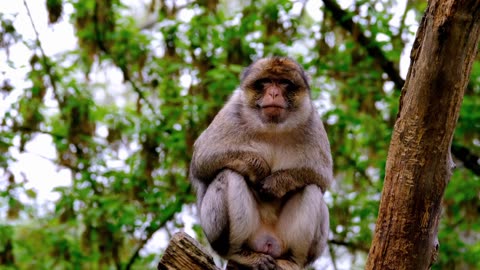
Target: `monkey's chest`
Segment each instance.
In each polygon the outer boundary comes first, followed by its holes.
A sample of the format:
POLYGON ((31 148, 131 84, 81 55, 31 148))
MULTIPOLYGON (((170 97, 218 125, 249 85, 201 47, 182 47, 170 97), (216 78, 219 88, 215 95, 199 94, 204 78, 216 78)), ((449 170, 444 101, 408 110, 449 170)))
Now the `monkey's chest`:
POLYGON ((296 165, 300 163, 302 158, 303 153, 301 153, 291 145, 283 143, 272 144, 270 143, 255 142, 252 146, 258 154, 264 158, 264 159, 269 165, 272 171, 272 172, 284 169, 287 169, 297 167, 296 165))

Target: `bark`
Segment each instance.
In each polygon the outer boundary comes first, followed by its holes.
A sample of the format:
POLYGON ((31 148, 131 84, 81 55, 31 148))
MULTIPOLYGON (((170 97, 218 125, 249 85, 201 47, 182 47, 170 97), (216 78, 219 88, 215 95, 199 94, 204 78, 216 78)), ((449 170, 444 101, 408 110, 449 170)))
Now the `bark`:
POLYGON ((480 2, 476 0, 431 0, 420 24, 411 54, 411 64, 401 96, 399 113, 395 125, 387 160, 385 180, 374 237, 365 269, 428 269, 436 257, 438 250, 437 232, 442 198, 447 184, 450 179, 453 164, 450 153, 450 147, 462 100, 476 52, 480 34, 480 2))
POLYGON ((215 266, 212 256, 207 253, 195 240, 185 233, 179 232, 173 236, 160 262, 157 267, 158 270, 182 270, 186 269, 193 270, 221 270, 215 266))

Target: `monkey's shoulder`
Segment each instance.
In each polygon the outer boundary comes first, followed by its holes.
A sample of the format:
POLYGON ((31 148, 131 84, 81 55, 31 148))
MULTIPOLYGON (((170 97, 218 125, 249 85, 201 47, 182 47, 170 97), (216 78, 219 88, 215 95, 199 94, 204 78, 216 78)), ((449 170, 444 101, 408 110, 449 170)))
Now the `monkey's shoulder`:
POLYGON ((215 117, 208 127, 203 131, 197 139, 195 143, 195 148, 199 148, 203 146, 213 147, 222 147, 222 148, 233 145, 243 145, 246 143, 248 135, 246 135, 245 129, 241 128, 239 123, 230 117, 229 116, 230 112, 225 110, 221 110, 215 117))

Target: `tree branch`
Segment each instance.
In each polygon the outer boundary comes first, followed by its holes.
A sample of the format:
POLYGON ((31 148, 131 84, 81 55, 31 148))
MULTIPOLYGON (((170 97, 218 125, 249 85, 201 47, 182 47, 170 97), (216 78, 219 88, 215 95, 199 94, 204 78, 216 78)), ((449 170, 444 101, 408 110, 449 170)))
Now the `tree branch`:
POLYGON ((474 154, 467 148, 454 142, 453 144, 452 142, 451 150, 454 156, 460 160, 461 160, 465 168, 469 169, 470 170, 475 174, 479 176, 480 176, 480 167, 479 160, 480 160, 479 156, 478 156, 474 154))
MULTIPOLYGON (((125 267, 125 270, 130 270, 135 262, 139 257, 139 252, 158 230, 166 225, 167 222, 172 219, 177 212, 176 209, 181 209, 181 207, 184 203, 183 196, 177 195, 174 201, 159 212, 161 216, 159 219, 160 221, 156 223, 152 222, 150 226, 146 230, 146 235, 141 241, 128 261, 125 267), (166 214, 162 216, 162 213, 166 213, 166 214)), ((188 187, 187 190, 188 192, 188 187)))
MULTIPOLYGON (((158 270, 177 269, 206 270, 219 270, 219 268, 215 266, 212 256, 194 239, 185 233, 183 232, 178 232, 172 237, 166 250, 157 267, 158 270)), ((370 248, 352 243, 336 240, 329 240, 329 244, 339 245, 356 250, 359 250, 368 253, 369 249, 370 248)))
POLYGON ((184 232, 179 232, 173 236, 160 262, 157 267, 158 270, 178 269, 201 270, 221 270, 215 266, 212 256, 208 254, 198 242, 184 232))
POLYGON ((125 80, 129 82, 131 85, 133 90, 138 94, 139 98, 139 99, 143 100, 150 110, 151 110, 152 114, 157 115, 156 111, 153 106, 145 96, 143 92, 141 90, 135 83, 134 81, 129 78, 125 78, 125 80))
POLYGON ((359 244, 344 241, 335 239, 332 239, 328 241, 331 244, 347 247, 347 248, 368 253, 369 251, 369 247, 359 244))
POLYGON ((345 11, 339 6, 335 0, 323 0, 326 9, 330 11, 335 20, 347 31, 365 48, 370 56, 373 57, 394 84, 396 88, 400 90, 403 86, 405 81, 401 77, 397 68, 395 64, 386 57, 382 50, 377 44, 375 40, 366 36, 362 30, 361 32, 361 27, 355 23, 352 19, 353 15, 345 11))
POLYGON ((34 23, 30 10, 26 1, 26 0, 23 1, 25 7, 31 24, 35 34, 36 39, 35 41, 41 53, 41 56, 42 64, 48 77, 50 81, 55 98, 60 105, 60 107, 64 107, 63 106, 64 101, 61 98, 58 92, 55 79, 57 76, 51 73, 53 72, 52 67, 48 61, 48 57, 46 55, 45 51, 44 51, 40 41, 39 34, 34 23))
POLYGON ((29 133, 39 133, 49 135, 57 139, 66 139, 66 136, 60 134, 47 131, 36 128, 34 128, 26 126, 15 126, 11 127, 7 125, 4 124, 0 125, 0 126, 0 127, 4 127, 9 128, 14 132, 29 133))
POLYGON ((438 229, 441 212, 441 204, 445 189, 451 177, 451 144, 465 90, 467 86, 480 39, 480 3, 476 0, 430 0, 417 32, 411 54, 411 62, 406 81, 401 93, 399 112, 392 135, 386 166, 384 183, 375 232, 365 269, 429 269, 438 254, 438 229))
MULTIPOLYGON (((326 9, 330 11, 337 22, 347 31, 366 49, 369 56, 373 57, 381 67, 398 90, 402 89, 405 82, 400 76, 394 62, 387 59, 382 49, 377 45, 375 41, 369 38, 361 31, 361 27, 352 20, 353 15, 342 9, 335 0, 323 0, 326 9)), ((459 144, 454 142, 451 149, 453 155, 464 164, 465 168, 469 169, 476 175, 480 176, 480 165, 479 163, 480 157, 471 152, 469 149, 459 144)))

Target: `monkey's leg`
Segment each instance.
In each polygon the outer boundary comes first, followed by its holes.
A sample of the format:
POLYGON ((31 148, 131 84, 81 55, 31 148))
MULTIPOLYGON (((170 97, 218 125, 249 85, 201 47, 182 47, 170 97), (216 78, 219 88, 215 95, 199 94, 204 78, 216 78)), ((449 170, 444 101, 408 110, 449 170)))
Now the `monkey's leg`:
POLYGON ((215 179, 210 184, 204 192, 203 196, 199 205, 200 223, 207 238, 214 250, 222 256, 228 253, 229 245, 229 220, 228 216, 227 193, 229 171, 224 171, 219 173, 215 179))
POLYGON ((268 255, 254 252, 245 247, 249 237, 255 233, 260 225, 260 220, 257 203, 243 176, 233 171, 227 169, 219 173, 215 179, 209 186, 206 191, 200 209, 200 222, 209 241, 216 252, 220 255, 232 261, 231 265, 238 265, 237 269, 276 269, 276 264, 274 259, 268 255))
POLYGON ((321 188, 315 185, 308 185, 301 191, 292 196, 286 203, 280 215, 279 221, 277 225, 277 230, 280 234, 280 238, 284 240, 289 251, 288 257, 284 259, 278 260, 278 265, 284 269, 301 269, 312 262, 320 256, 326 246, 329 228, 329 216, 328 209, 323 199, 323 194, 321 188))

